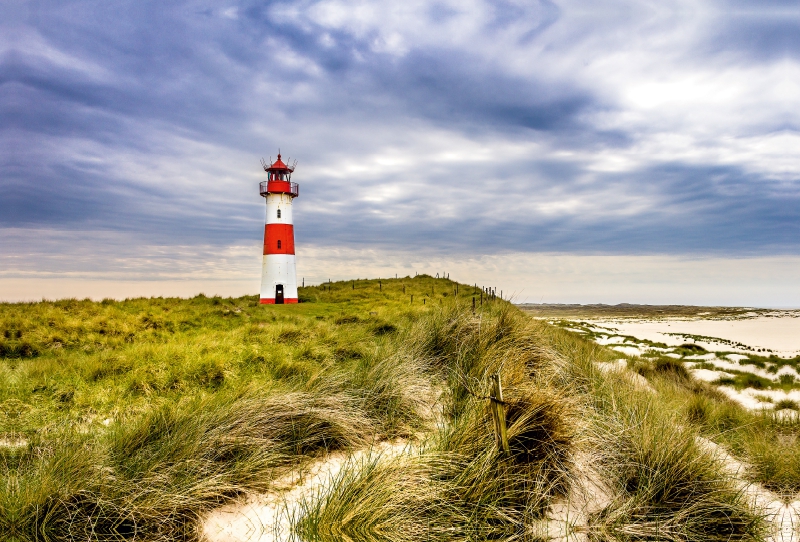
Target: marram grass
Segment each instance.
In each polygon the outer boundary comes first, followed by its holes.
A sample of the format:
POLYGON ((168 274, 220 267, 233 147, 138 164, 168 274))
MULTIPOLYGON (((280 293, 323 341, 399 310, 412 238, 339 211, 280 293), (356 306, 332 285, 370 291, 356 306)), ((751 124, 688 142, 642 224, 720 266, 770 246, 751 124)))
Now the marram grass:
MULTIPOLYGON (((387 461, 375 456, 344 468, 329 490, 306 502, 294 534, 309 540, 540 540, 531 526, 546 519, 551 504, 567 498, 580 473, 579 456, 593 456, 614 498, 584 526, 596 540, 748 540, 763 537, 765 525, 711 457, 695 444, 698 433, 711 431, 712 413, 697 423, 685 419, 687 378, 677 383, 670 372, 654 372, 657 388, 674 390, 662 401, 636 388, 624 378, 597 372, 594 362, 615 360, 618 354, 525 316, 504 300, 483 301, 473 287, 425 276, 403 279, 350 281, 302 289, 299 306, 258 306, 256 298, 136 299, 118 302, 65 301, 0 305, 0 397, 3 407, 0 453, 0 530, 8 541, 170 541, 198 539, 198 520, 210 510, 248 494, 268 491, 275 479, 334 450, 357 450, 385 440, 407 439, 414 451, 387 461), (503 382, 511 454, 499 452, 487 406, 489 376, 498 372, 503 382)), ((734 452, 750 454, 749 447, 731 445, 734 452)))

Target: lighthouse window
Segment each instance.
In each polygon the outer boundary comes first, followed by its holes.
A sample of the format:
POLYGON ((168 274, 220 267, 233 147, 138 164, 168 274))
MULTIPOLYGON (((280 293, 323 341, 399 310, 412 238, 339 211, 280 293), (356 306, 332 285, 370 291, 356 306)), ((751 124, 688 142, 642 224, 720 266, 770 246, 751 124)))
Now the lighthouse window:
POLYGON ((277 218, 281 218, 281 211, 279 208, 277 211, 277 218))
POLYGON ((281 244, 282 246, 281 240, 278 240, 277 243, 277 248, 280 249, 281 249, 281 244))

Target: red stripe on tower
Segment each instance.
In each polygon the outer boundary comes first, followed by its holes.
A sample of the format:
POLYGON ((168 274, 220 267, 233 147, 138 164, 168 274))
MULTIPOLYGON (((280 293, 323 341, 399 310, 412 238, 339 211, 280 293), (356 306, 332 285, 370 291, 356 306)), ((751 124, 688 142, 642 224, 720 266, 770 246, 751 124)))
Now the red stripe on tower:
POLYGON ((289 224, 265 224, 265 230, 263 252, 264 255, 271 254, 295 254, 293 225, 289 224))
POLYGON ((277 301, 276 298, 261 298, 259 302, 261 304, 295 304, 299 303, 298 298, 284 298, 282 303, 277 301))

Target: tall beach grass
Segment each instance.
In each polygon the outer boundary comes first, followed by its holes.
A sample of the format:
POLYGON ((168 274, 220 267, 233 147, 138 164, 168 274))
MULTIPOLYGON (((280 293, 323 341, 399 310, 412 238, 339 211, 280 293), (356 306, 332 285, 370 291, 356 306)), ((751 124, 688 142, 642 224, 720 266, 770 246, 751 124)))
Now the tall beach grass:
MULTIPOLYGON (((258 306, 255 298, 136 299, 119 302, 62 301, 1 306, 3 437, 14 446, 1 446, 0 529, 7 538, 21 541, 100 540, 174 541, 199 538, 198 522, 208 511, 249 494, 269 491, 277 478, 336 452, 362 449, 384 440, 407 439, 410 453, 350 463, 328 489, 307 502, 296 531, 308 540, 540 539, 533 526, 548 520, 553 504, 569 500, 581 473, 580 457, 592 457, 612 496, 583 526, 597 540, 750 540, 763 536, 763 522, 716 463, 695 441, 698 434, 730 435, 715 427, 720 400, 691 391, 691 379, 656 371, 652 376, 660 395, 638 389, 629 379, 596 370, 596 362, 615 360, 618 354, 526 316, 504 300, 485 301, 472 310, 473 287, 423 276, 414 278, 350 281, 301 289, 299 306, 258 306), (510 454, 498 448, 488 407, 489 377, 499 373, 504 389, 510 454), (708 397, 708 405, 695 405, 696 417, 687 421, 688 397, 708 397)), ((732 421, 736 429, 751 421, 732 421)))

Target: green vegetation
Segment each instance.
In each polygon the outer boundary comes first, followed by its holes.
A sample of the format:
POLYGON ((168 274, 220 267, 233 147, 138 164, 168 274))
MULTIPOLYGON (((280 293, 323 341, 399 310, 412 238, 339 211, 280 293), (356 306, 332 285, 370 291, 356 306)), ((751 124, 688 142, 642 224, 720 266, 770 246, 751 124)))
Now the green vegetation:
POLYGON ((0 402, 3 416, 0 431, 0 532, 15 541, 172 541, 197 539, 199 520, 209 511, 249 494, 270 491, 274 481, 337 450, 354 451, 382 441, 405 439, 411 451, 389 461, 376 456, 346 466, 329 490, 304 503, 304 514, 295 529, 307 540, 413 540, 542 539, 554 504, 569 502, 590 473, 604 489, 599 508, 580 526, 598 540, 752 540, 765 535, 764 522, 714 456, 697 442, 702 433, 755 465, 752 476, 787 494, 798 485, 800 473, 783 451, 797 449, 797 423, 745 412, 706 385, 693 382, 681 362, 667 357, 645 360, 638 369, 658 389, 655 395, 620 373, 599 371, 596 363, 617 360, 620 354, 543 322, 532 320, 503 300, 486 301, 472 310, 473 287, 422 276, 395 280, 357 280, 301 289, 301 305, 259 306, 256 298, 137 299, 118 302, 66 301, 0 305, 0 402), (501 374, 510 453, 499 451, 488 407, 489 375, 501 374), (771 456, 766 444, 778 437, 786 446, 771 456))
MULTIPOLYGON (((797 403, 790 400, 781 400, 775 403, 773 410, 748 411, 722 394, 711 385, 693 380, 679 361, 668 358, 670 364, 681 368, 674 370, 657 370, 652 360, 631 360, 632 367, 639 373, 647 376, 649 381, 655 388, 662 408, 680 413, 680 417, 696 427, 702 435, 720 444, 750 466, 747 476, 789 502, 795 499, 800 489, 800 419, 792 415, 784 416, 779 411, 786 409, 797 409, 797 403)), ((753 376, 743 372, 735 377, 753 376)), ((762 397, 763 402, 772 402, 770 398, 762 397)))

